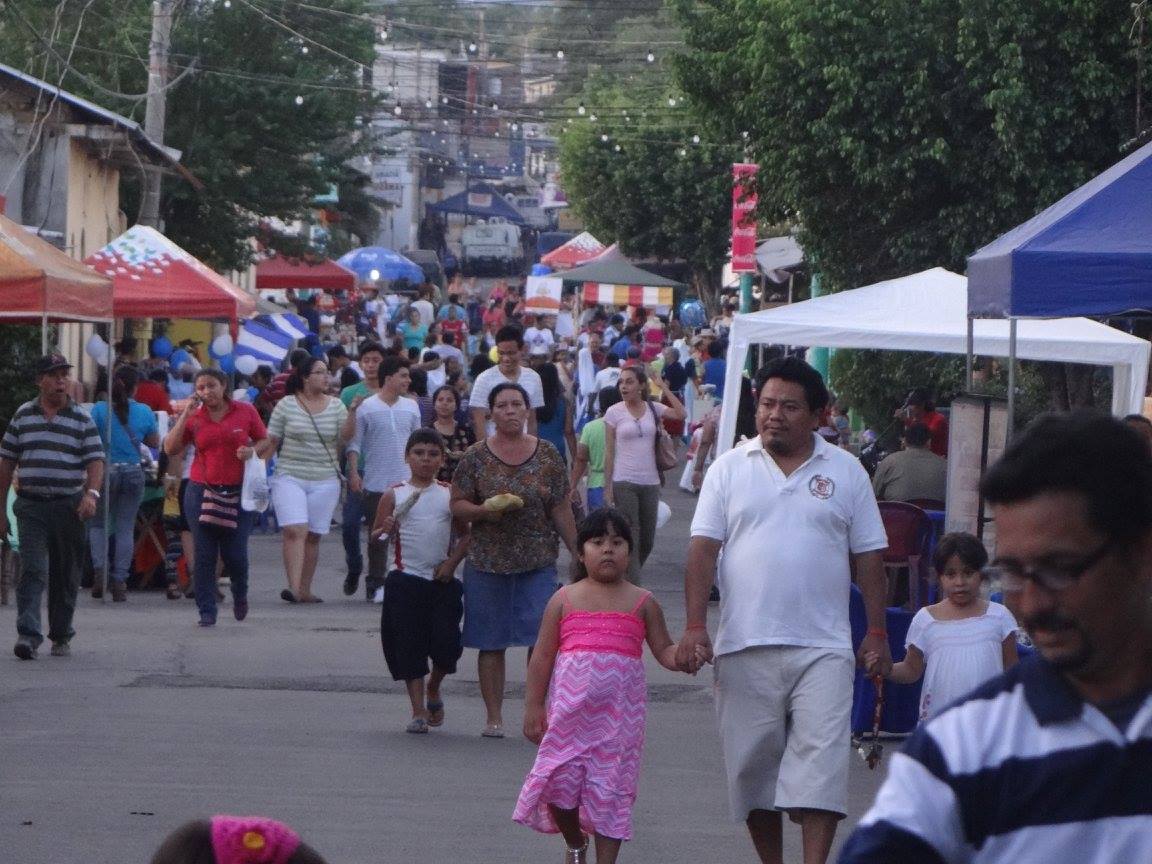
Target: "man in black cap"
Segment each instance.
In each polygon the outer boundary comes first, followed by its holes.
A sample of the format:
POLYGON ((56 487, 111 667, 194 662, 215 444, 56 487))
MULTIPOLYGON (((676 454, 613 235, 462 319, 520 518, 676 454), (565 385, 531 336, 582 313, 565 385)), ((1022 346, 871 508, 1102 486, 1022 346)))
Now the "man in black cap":
MULTIPOLYGON (((0 443, 0 505, 6 501, 15 471, 19 469, 17 499, 14 504, 21 544, 22 576, 17 592, 17 641, 13 653, 22 660, 33 660, 42 641, 40 599, 47 584, 49 632, 53 656, 68 656, 73 633, 72 624, 84 546, 84 521, 94 515, 103 480, 105 454, 94 421, 69 396, 71 364, 59 352, 40 357, 35 368, 39 396, 18 407, 0 443)), ((5 508, 0 506, 0 536, 7 536, 9 527, 5 508)))

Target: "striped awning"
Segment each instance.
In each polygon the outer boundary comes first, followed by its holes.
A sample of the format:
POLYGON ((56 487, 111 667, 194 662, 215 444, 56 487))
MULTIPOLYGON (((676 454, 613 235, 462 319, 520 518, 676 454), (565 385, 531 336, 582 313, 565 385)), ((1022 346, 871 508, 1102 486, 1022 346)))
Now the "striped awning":
POLYGON ((674 301, 672 287, 653 287, 638 285, 624 285, 604 283, 586 282, 584 286, 584 299, 586 303, 639 307, 670 307, 674 301))

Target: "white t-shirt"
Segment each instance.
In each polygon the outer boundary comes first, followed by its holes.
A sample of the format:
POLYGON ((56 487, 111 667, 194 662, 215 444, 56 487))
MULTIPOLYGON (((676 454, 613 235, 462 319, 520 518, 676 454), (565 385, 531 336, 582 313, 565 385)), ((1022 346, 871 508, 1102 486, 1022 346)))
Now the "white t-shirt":
POLYGON ((723 542, 718 568, 718 583, 722 598, 720 623, 714 649, 716 654, 733 653, 752 646, 777 645, 824 648, 852 655, 849 616, 850 571, 849 555, 887 548, 887 537, 867 474, 855 456, 814 436, 814 451, 809 460, 786 477, 763 447, 759 436, 722 454, 706 473, 690 533, 723 542))
POLYGON ((437 481, 420 491, 408 481, 393 486, 396 506, 394 513, 400 511, 404 503, 418 491, 420 496, 410 510, 398 519, 398 528, 391 544, 392 567, 407 574, 429 580, 433 579, 436 567, 448 557, 452 525, 450 506, 450 485, 437 481))
MULTIPOLYGON (((469 399, 470 409, 481 409, 488 412, 488 400, 491 390, 499 384, 509 381, 519 384, 529 394, 529 408, 539 408, 544 406, 544 399, 542 383, 538 373, 534 370, 524 367, 519 368, 518 379, 507 379, 497 365, 493 366, 481 373, 474 382, 469 399)), ((492 435, 495 431, 494 425, 489 418, 486 429, 486 435, 492 435)))
POLYGON ((987 610, 980 616, 954 620, 938 620, 925 608, 921 608, 912 619, 904 646, 914 645, 924 654, 926 664, 920 703, 919 721, 924 722, 989 679, 1003 672, 1003 641, 1017 630, 1016 622, 1009 610, 999 603, 989 602, 987 610))
POLYGON ((412 303, 411 306, 419 311, 423 326, 430 328, 435 322, 435 310, 431 302, 427 300, 421 299, 412 303))
POLYGON ((617 386, 622 371, 617 367, 605 367, 596 373, 595 379, 594 392, 598 392, 604 389, 617 386))
POLYGON ((527 327, 524 332, 524 344, 530 355, 550 355, 555 345, 555 336, 549 328, 527 327))
POLYGON ((360 453, 364 490, 372 492, 383 492, 394 484, 408 479, 411 473, 405 459, 404 452, 410 434, 422 425, 419 407, 413 399, 401 397, 392 405, 388 405, 378 394, 364 400, 357 409, 354 436, 347 451, 360 453))
POLYGON ((572 312, 563 308, 556 316, 555 332, 557 337, 564 339, 572 339, 576 334, 576 327, 572 312))

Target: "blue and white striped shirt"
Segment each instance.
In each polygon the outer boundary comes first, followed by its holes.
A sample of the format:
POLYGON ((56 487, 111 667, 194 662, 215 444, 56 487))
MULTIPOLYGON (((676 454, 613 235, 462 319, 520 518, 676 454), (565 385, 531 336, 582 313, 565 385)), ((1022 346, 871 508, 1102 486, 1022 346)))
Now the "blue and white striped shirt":
POLYGON ((840 864, 938 864, 942 862, 1036 862, 1043 864, 1103 864, 1107 862, 1152 862, 1152 694, 1147 694, 1123 732, 1095 706, 1085 703, 1065 679, 1039 656, 1033 656, 973 692, 919 728, 890 763, 889 774, 876 799, 841 852, 840 864))

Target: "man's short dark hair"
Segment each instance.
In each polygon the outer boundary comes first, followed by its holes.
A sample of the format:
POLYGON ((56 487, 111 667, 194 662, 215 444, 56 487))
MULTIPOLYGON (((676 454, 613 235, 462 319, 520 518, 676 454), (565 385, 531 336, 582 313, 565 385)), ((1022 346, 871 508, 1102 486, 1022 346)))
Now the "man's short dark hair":
POLYGON ((1123 422, 1133 424, 1141 424, 1145 426, 1152 427, 1152 420, 1142 414, 1134 414, 1136 413, 1127 415, 1123 418, 1123 422))
POLYGON ((907 446, 919 448, 926 446, 930 439, 930 432, 926 424, 920 423, 912 423, 905 428, 902 436, 907 446))
POLYGON ((421 444, 430 444, 438 447, 443 454, 446 450, 445 442, 441 434, 433 428, 425 427, 414 430, 411 434, 405 445, 405 456, 407 456, 414 447, 421 444))
POLYGON ((823 379, 818 371, 798 357, 791 356, 772 361, 761 368, 757 375, 756 394, 760 393, 769 379, 777 378, 787 382, 798 384, 803 387, 809 410, 813 412, 818 411, 826 407, 829 401, 829 394, 823 379))
POLYGON ((454 346, 456 339, 456 334, 452 332, 444 332, 441 337, 443 345, 454 346))
POLYGON ((375 341, 364 341, 359 348, 359 356, 362 357, 367 353, 376 353, 383 357, 387 356, 384 346, 375 341))
POLYGON ((908 406, 914 406, 923 408, 926 412, 934 410, 934 404, 930 392, 924 388, 916 388, 911 390, 906 398, 905 403, 908 406))
POLYGON ((523 348, 524 342, 524 331, 519 325, 513 324, 506 324, 497 331, 495 339, 496 343, 511 341, 515 342, 519 347, 523 348))
POLYGON ((326 350, 326 355, 329 359, 338 358, 347 358, 348 354, 345 348, 340 344, 330 346, 326 350))
POLYGON ((617 386, 610 386, 600 390, 598 396, 598 402, 599 412, 601 416, 613 405, 623 401, 617 386))
POLYGON ((168 375, 165 369, 159 368, 154 368, 148 374, 148 380, 157 383, 167 384, 168 380, 168 375))
POLYGON ((1152 464, 1146 443, 1139 434, 1118 420, 1094 412, 1076 412, 1071 414, 1045 414, 1035 419, 1009 446, 1000 460, 989 469, 981 485, 981 493, 991 504, 1008 504, 1026 501, 1046 492, 1071 492, 1084 496, 1089 521, 1093 528, 1116 541, 1131 542, 1138 540, 1152 527, 1152 464))
POLYGON ((719 341, 713 341, 708 343, 706 351, 710 359, 719 359, 722 355, 722 349, 723 347, 719 341))
POLYGON ((393 355, 383 357, 377 372, 377 379, 381 384, 389 377, 397 373, 402 369, 406 369, 410 367, 409 359, 402 357, 393 355))

